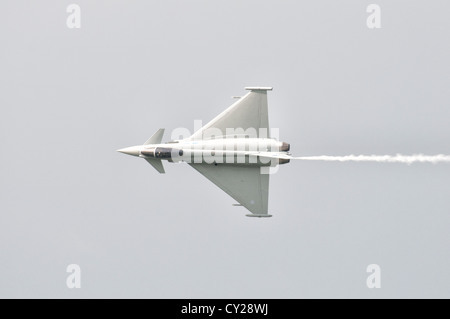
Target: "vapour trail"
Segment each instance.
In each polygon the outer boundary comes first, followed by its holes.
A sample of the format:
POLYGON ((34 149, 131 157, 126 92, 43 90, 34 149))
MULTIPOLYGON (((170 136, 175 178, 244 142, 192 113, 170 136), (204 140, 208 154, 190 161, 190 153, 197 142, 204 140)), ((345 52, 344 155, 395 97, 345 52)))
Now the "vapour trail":
POLYGON ((323 156, 309 156, 295 157, 295 159, 317 161, 332 161, 347 162, 351 161, 356 162, 368 162, 391 163, 402 163, 406 164, 419 163, 430 163, 434 164, 441 163, 450 163, 450 155, 445 155, 441 154, 435 155, 425 155, 421 154, 407 155, 396 154, 395 156, 391 155, 357 155, 335 156, 321 155, 323 156))

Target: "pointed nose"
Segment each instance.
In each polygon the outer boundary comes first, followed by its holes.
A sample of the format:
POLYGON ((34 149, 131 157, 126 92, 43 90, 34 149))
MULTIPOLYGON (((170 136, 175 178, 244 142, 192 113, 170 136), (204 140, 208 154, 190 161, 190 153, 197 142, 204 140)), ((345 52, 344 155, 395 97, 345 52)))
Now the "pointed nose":
POLYGON ((119 152, 129 155, 135 156, 139 156, 140 154, 140 152, 141 146, 131 146, 133 147, 129 147, 117 150, 119 152))

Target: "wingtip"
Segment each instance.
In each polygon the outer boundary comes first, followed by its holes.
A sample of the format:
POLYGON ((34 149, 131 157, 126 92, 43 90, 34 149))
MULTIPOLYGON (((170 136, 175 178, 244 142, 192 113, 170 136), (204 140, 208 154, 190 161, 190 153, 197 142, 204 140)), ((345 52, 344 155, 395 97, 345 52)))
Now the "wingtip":
POLYGON ((247 217, 252 217, 263 218, 267 218, 272 217, 272 215, 266 214, 246 214, 247 217))
POLYGON ((273 87, 245 87, 245 90, 258 91, 272 91, 273 89, 273 87))

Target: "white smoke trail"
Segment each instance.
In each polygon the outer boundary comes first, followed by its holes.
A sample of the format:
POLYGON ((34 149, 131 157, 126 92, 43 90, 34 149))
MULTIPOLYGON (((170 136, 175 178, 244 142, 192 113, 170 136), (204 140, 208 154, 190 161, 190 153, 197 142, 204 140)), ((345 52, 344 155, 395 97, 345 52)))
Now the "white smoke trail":
POLYGON ((361 162, 369 162, 392 163, 403 163, 409 165, 413 163, 431 163, 435 164, 440 163, 450 163, 450 155, 445 155, 441 154, 435 155, 422 155, 424 154, 405 155, 398 154, 394 156, 390 155, 357 155, 335 156, 321 155, 323 156, 311 156, 295 157, 295 159, 317 161, 333 161, 346 162, 350 161, 361 162))

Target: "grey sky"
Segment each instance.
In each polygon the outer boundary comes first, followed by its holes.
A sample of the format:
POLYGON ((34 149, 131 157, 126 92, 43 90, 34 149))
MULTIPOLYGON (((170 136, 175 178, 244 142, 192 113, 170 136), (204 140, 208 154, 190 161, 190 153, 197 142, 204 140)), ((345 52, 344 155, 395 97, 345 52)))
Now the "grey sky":
POLYGON ((245 218, 245 209, 231 206, 233 200, 186 164, 167 164, 165 175, 159 175, 147 162, 115 152, 118 148, 144 143, 160 126, 166 128, 166 141, 172 129, 183 126, 192 130, 194 119, 210 120, 233 102, 231 95, 245 95, 244 86, 274 86, 269 95, 270 126, 280 129, 281 140, 290 142, 293 155, 399 154, 450 154, 450 53, 449 1, 375 1, 382 9, 382 29, 370 30, 366 25, 368 1, 9 1, 0 3, 0 103, 1 171, 0 188, 0 297, 21 297, 280 298, 324 297, 450 297, 450 164, 411 164, 297 162, 284 165, 271 177, 269 209, 273 219, 245 218), (369 290, 366 286, 366 266, 373 263, 381 265, 382 289, 369 290), (82 289, 66 288, 67 264, 78 263, 82 270, 82 289), (81 5, 81 30, 66 28, 66 8, 71 2, 81 5))

